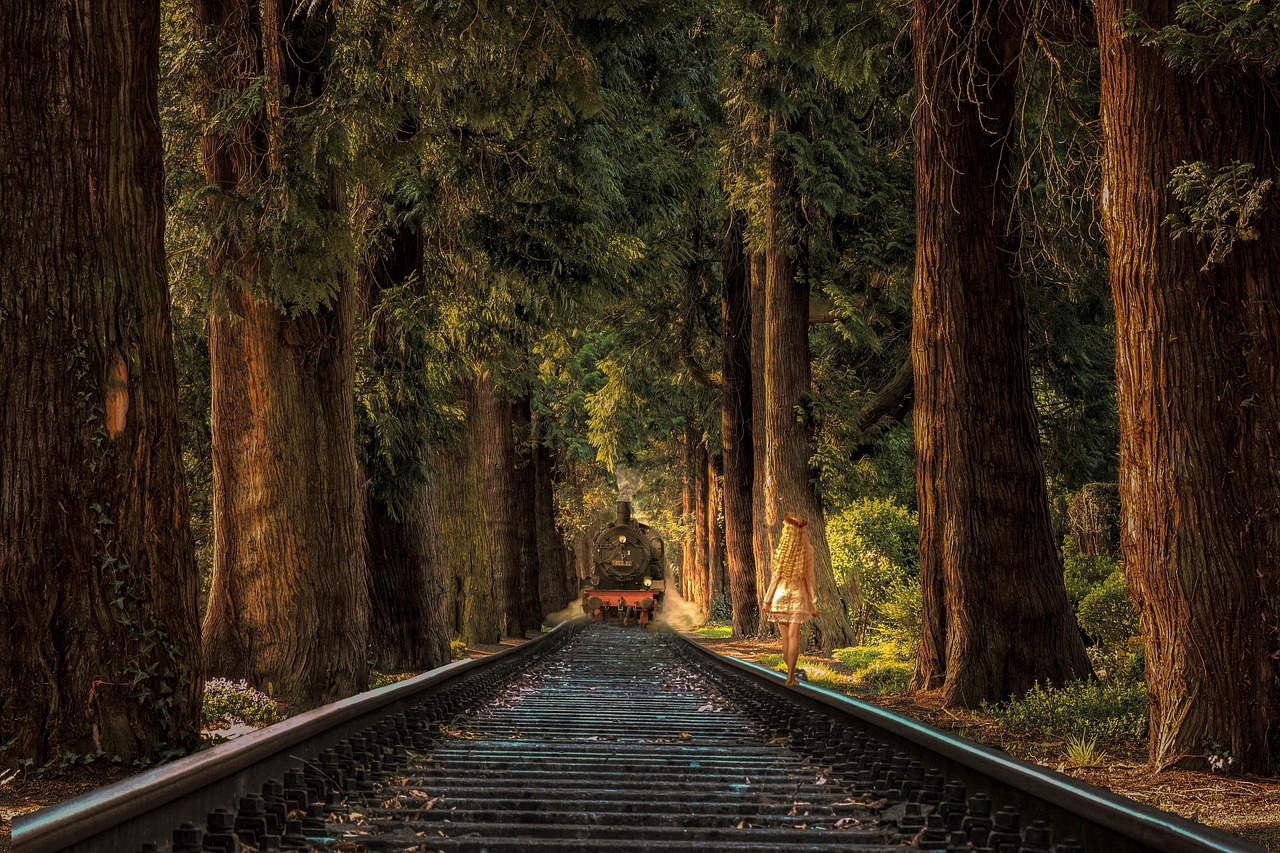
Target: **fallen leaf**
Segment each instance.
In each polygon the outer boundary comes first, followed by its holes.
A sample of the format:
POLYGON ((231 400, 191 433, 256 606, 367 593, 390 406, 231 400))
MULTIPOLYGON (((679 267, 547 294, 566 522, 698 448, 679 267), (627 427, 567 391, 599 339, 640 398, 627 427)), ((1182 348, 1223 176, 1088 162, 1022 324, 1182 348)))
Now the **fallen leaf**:
POLYGON ((688 732, 682 732, 680 736, 684 739, 688 739, 692 737, 690 733, 688 732))

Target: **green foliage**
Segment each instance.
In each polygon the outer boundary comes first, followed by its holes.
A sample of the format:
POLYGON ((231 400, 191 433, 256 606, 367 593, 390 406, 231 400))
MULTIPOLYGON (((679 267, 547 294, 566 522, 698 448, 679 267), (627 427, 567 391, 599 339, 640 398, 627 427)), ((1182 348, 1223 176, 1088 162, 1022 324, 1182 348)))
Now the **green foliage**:
POLYGON ((724 639, 732 637, 732 626, 721 622, 709 623, 695 629, 694 633, 708 638, 717 639, 724 639))
POLYGON ((1209 253, 1201 270, 1205 271, 1224 260, 1237 243, 1257 240, 1260 236, 1255 224, 1265 209, 1265 199, 1273 184, 1272 179, 1254 179, 1254 164, 1234 161, 1227 165, 1215 168, 1202 161, 1182 165, 1174 169, 1168 187, 1182 206, 1182 214, 1170 214, 1163 223, 1171 227, 1174 238, 1190 235, 1200 242, 1210 242, 1209 253))
POLYGON ((1178 4, 1174 14, 1174 22, 1163 26, 1153 26, 1131 12, 1124 22, 1128 33, 1140 39, 1143 44, 1161 48, 1170 67, 1183 73, 1201 74, 1217 67, 1226 67, 1271 78, 1280 67, 1280 8, 1265 0, 1190 0, 1178 4))
POLYGON ((1107 756, 1098 749, 1098 741, 1096 736, 1086 736, 1081 734, 1069 737, 1064 746, 1064 757, 1067 764, 1076 767, 1086 767, 1098 764, 1107 756))
POLYGON ((918 577, 898 579, 885 590, 885 596, 880 606, 880 617, 871 627, 869 634, 872 639, 895 649, 901 659, 912 660, 920 644, 922 629, 922 593, 921 584, 918 577))
POLYGON ((732 606, 730 598, 727 592, 722 591, 712 598, 710 605, 710 620, 715 622, 728 623, 732 623, 732 606))
POLYGON ((918 601, 919 594, 917 543, 918 525, 916 515, 892 499, 857 499, 828 519, 827 535, 837 582, 844 588, 859 588, 861 595, 861 611, 857 616, 858 629, 865 634, 869 632, 910 633, 912 624, 919 625, 918 601), (917 612, 910 614, 912 584, 916 590, 917 612))
POLYGON ((453 661, 461 658, 465 655, 466 649, 466 644, 464 640, 460 639, 453 639, 450 643, 450 656, 453 661))
POLYGON ((995 705, 984 705, 982 710, 1007 726, 1026 734, 1058 738, 1073 736, 1095 737, 1105 742, 1136 742, 1144 736, 1147 722, 1147 698, 1145 684, 1112 678, 1106 682, 1088 681, 1073 682, 1060 688, 1049 688, 1036 685, 1023 696, 995 705))
POLYGON ((247 725, 260 726, 278 722, 284 719, 273 700, 267 695, 249 686, 245 680, 234 681, 220 678, 206 680, 202 717, 203 728, 217 729, 235 725, 247 725))
POLYGON ((1136 609, 1129 594, 1123 568, 1118 568, 1101 583, 1089 591, 1079 603, 1078 618, 1081 627, 1098 645, 1103 651, 1113 655, 1122 654, 1127 650, 1130 640, 1138 633, 1138 623, 1136 609))
POLYGON ((1063 551, 1066 589, 1073 609, 1078 609, 1082 601, 1094 590, 1121 568, 1118 559, 1102 555, 1092 556, 1081 554, 1075 546, 1073 538, 1069 536, 1064 540, 1063 551))

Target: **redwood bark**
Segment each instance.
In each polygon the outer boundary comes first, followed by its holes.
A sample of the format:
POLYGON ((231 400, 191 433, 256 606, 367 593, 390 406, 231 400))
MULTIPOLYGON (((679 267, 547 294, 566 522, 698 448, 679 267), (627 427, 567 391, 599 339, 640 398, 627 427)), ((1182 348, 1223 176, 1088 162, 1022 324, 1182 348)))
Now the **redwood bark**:
POLYGON ((1116 315, 1116 371, 1120 424, 1121 548, 1144 639, 1150 714, 1150 759, 1156 767, 1204 767, 1207 753, 1231 756, 1230 770, 1266 774, 1277 771, 1280 733, 1280 480, 1275 465, 1280 454, 1280 192, 1273 186, 1256 221, 1257 239, 1239 242, 1223 260, 1204 271, 1208 248, 1191 236, 1174 237, 1164 217, 1181 212, 1168 187, 1172 171, 1183 163, 1202 161, 1215 169, 1237 161, 1255 164, 1255 177, 1278 182, 1276 139, 1280 137, 1280 99, 1263 81, 1221 62, 1205 72, 1174 73, 1158 51, 1123 36, 1122 20, 1129 14, 1156 28, 1172 24, 1176 3, 1103 1, 1096 6, 1102 57, 1103 213, 1116 315))
POLYGON ((159 2, 5 2, 0 3, 0 145, 3 175, 0 186, 0 525, 0 768, 96 751, 141 761, 197 744, 201 698, 196 601, 198 583, 178 438, 177 392, 163 236, 163 164, 157 100, 160 15, 159 2))
POLYGON ((766 271, 765 257, 762 252, 750 255, 749 278, 751 420, 752 472, 751 509, 752 550, 755 563, 756 593, 758 618, 757 635, 767 635, 774 630, 763 608, 762 597, 770 585, 772 552, 769 525, 766 518, 767 471, 768 457, 766 440, 767 428, 765 417, 767 406, 764 366, 766 271))
POLYGON ((815 644, 826 650, 852 644, 854 637, 847 613, 856 611, 857 601, 847 601, 835 582, 826 535, 824 511, 816 487, 816 472, 811 468, 812 440, 808 395, 810 390, 808 245, 803 227, 794 164, 776 149, 768 154, 766 221, 764 355, 766 454, 764 519, 773 541, 780 532, 784 512, 806 518, 814 556, 814 573, 819 615, 809 622, 815 644))
POLYGON ((708 455, 707 475, 707 518, 708 576, 708 605, 722 595, 727 595, 728 590, 725 566, 725 544, 723 527, 721 521, 723 510, 723 494, 721 473, 723 465, 721 454, 708 455))
POLYGON ((478 449, 483 471, 495 597, 495 616, 499 621, 499 630, 505 635, 520 635, 522 618, 519 610, 522 597, 521 585, 523 573, 517 513, 516 488, 516 452, 513 428, 513 409, 509 395, 497 386, 490 371, 486 369, 479 374, 476 384, 477 405, 475 414, 480 442, 478 449))
POLYGON ((758 631, 759 611, 752 517, 752 497, 754 466, 752 439, 751 307, 741 217, 731 215, 728 220, 722 253, 722 431, 724 530, 726 549, 726 566, 732 610, 732 630, 735 637, 751 636, 758 631))
MULTIPOLYGON (((214 569, 204 627, 206 672, 244 678, 300 708, 312 707, 366 689, 368 594, 363 555, 363 511, 354 452, 353 381, 354 281, 341 272, 332 296, 320 309, 295 313, 228 282, 210 319, 215 541, 214 569)), ((201 0, 195 5, 199 32, 221 51, 207 81, 211 103, 228 91, 242 90, 261 75, 266 81, 265 110, 236 133, 208 125, 201 147, 207 181, 221 190, 214 202, 216 215, 230 219, 243 185, 265 178, 279 180, 295 121, 323 89, 326 57, 311 49, 317 25, 332 27, 326 6, 304 9, 283 0, 259 4, 243 0, 201 0)), ((272 260, 257 257, 234 226, 213 248, 213 273, 270 292, 270 282, 261 279, 272 260)), ((340 203, 334 174, 320 176, 336 184, 323 202, 336 212, 340 203)))
POLYGON ((441 512, 438 490, 434 482, 430 481, 414 489, 415 500, 398 515, 393 515, 388 505, 370 496, 366 516, 366 552, 370 573, 371 618, 370 623, 370 652, 372 664, 382 672, 392 673, 433 668, 449 662, 451 630, 447 589, 441 545, 441 512))
POLYGON ((555 458, 553 450, 543 443, 539 422, 533 422, 532 465, 534 484, 534 525, 537 535, 539 573, 538 586, 541 607, 544 613, 549 614, 561 610, 576 597, 578 588, 570 576, 571 569, 566 558, 565 540, 557 524, 555 512, 554 479, 555 458))
POLYGON ((682 448, 682 472, 683 480, 681 514, 685 533, 681 543, 680 578, 680 594, 688 603, 693 601, 693 583, 696 570, 696 538, 693 527, 696 501, 695 492, 695 479, 693 474, 695 433, 692 427, 686 427, 682 448))
POLYGON ((946 704, 971 707, 1020 693, 1037 683, 1059 683, 1091 674, 1065 592, 1061 556, 1051 532, 1043 466, 1030 379, 1028 330, 1023 286, 1016 269, 1018 234, 1010 228, 1012 196, 1008 139, 1015 103, 1014 86, 1023 36, 1014 5, 916 0, 913 23, 918 111, 915 118, 917 243, 913 304, 914 409, 924 633, 912 685, 918 689, 939 689, 946 704))
POLYGON ((515 447, 514 493, 517 543, 519 551, 520 583, 520 596, 518 607, 522 632, 537 632, 541 629, 544 612, 540 597, 540 581, 541 571, 537 523, 537 501, 533 462, 533 448, 536 438, 533 427, 530 399, 524 394, 512 404, 515 447))
POLYGON ((710 603, 710 544, 708 534, 708 501, 709 497, 707 452, 700 433, 692 431, 693 444, 690 456, 690 473, 693 502, 692 532, 694 544, 692 556, 694 562, 691 577, 690 601, 695 604, 704 618, 709 615, 710 603))
POLYGON ((441 548, 453 593, 453 624, 457 635, 470 644, 490 644, 499 642, 502 636, 502 621, 496 605, 498 597, 493 569, 492 549, 482 463, 478 455, 482 444, 473 383, 463 383, 462 403, 466 416, 462 433, 451 446, 434 451, 434 468, 438 470, 441 508, 441 548))
MULTIPOLYGON (((435 478, 431 475, 420 483, 415 477, 428 456, 425 446, 410 451, 415 455, 369 473, 369 465, 380 465, 376 436, 366 436, 366 476, 399 477, 402 481, 391 485, 396 499, 384 499, 374 481, 367 483, 364 538, 370 602, 369 654, 372 665, 384 673, 433 668, 449 662, 451 633, 443 558, 440 552, 440 504, 435 478)), ((393 331, 387 320, 373 317, 385 287, 401 285, 421 275, 423 252, 421 232, 411 225, 387 230, 385 242, 373 252, 360 283, 366 322, 374 322, 369 356, 372 370, 405 370, 394 362, 393 331)), ((400 417, 415 416, 401 411, 400 417)))

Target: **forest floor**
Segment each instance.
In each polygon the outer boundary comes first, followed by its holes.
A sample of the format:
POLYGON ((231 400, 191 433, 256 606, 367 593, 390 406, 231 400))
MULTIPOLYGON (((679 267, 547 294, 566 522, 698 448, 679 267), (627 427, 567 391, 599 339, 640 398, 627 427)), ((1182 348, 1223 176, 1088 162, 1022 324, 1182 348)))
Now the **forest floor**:
MULTIPOLYGON (((1031 737, 1008 729, 992 718, 977 712, 948 710, 898 694, 877 695, 846 689, 850 695, 1007 752, 1016 757, 1042 764, 1116 793, 1232 833, 1261 844, 1274 853, 1280 853, 1280 780, 1231 777, 1182 771, 1153 774, 1145 766, 1140 744, 1124 745, 1106 744, 1105 763, 1084 767, 1066 766, 1062 741, 1031 737)), ((26 777, 0 786, 0 853, 9 851, 10 822, 13 818, 126 778, 134 769, 109 765, 74 768, 53 778, 26 777)), ((719 653, 769 665, 778 656, 778 641, 714 639, 690 633, 690 637, 719 653)), ((463 657, 482 657, 524 642, 512 637, 497 644, 466 647, 463 657)), ((821 665, 835 673, 851 674, 848 668, 833 658, 805 654, 804 663, 821 665)))
MULTIPOLYGON (((984 713, 941 708, 937 703, 921 702, 905 694, 880 694, 842 687, 848 695, 1009 753, 1014 757, 1040 764, 1129 798, 1232 833, 1265 846, 1271 853, 1280 853, 1280 778, 1232 777, 1190 771, 1151 772, 1145 764, 1145 744, 1106 744, 1101 763, 1080 767, 1069 766, 1065 759, 1063 742, 1014 731, 984 713)), ((689 637, 717 652, 770 667, 779 656, 779 641, 716 639, 688 633, 689 637)), ((817 664, 839 674, 851 675, 850 669, 834 658, 804 654, 801 666, 817 664)))

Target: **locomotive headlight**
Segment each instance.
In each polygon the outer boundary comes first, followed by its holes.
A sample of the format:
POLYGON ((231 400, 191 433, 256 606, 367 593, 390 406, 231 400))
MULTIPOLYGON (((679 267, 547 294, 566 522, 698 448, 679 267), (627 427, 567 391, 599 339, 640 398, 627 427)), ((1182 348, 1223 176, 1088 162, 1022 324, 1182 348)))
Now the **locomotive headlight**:
POLYGON ((649 588, 652 583, 652 577, 643 577, 643 583, 644 587, 649 588))

